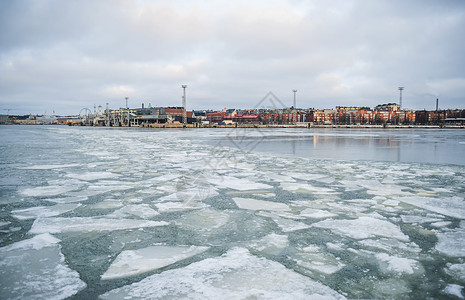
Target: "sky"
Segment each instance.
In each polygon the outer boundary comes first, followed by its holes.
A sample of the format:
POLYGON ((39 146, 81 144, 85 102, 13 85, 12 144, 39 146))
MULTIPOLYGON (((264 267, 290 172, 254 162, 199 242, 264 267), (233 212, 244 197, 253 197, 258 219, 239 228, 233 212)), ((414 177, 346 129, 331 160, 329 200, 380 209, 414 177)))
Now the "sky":
POLYGON ((40 114, 77 115, 84 107, 93 110, 95 106, 118 108, 126 106, 126 97, 131 108, 146 106, 182 106, 182 85, 186 85, 187 109, 268 108, 293 105, 294 89, 298 108, 333 108, 337 106, 373 106, 386 103, 399 103, 399 87, 403 86, 402 105, 405 109, 434 109, 438 97, 440 109, 465 108, 465 0, 287 0, 186 1, 112 0, 16 0, 0 2, 0 114, 40 114))

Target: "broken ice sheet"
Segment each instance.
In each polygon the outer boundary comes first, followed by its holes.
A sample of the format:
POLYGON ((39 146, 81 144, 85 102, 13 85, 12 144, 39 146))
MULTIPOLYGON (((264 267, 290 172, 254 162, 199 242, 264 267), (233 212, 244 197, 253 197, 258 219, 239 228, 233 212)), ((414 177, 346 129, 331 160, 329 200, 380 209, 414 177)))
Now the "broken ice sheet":
POLYGON ((300 266, 313 272, 321 273, 325 275, 329 275, 334 273, 342 269, 346 265, 341 262, 339 258, 336 257, 330 253, 326 253, 318 246, 313 245, 302 248, 297 249, 297 253, 290 255, 291 258, 300 266))
POLYGON ((159 269, 185 259, 204 252, 210 248, 208 247, 194 246, 152 246, 134 250, 126 250, 120 253, 108 269, 101 277, 102 280, 107 280, 132 276, 137 275, 159 269))
POLYGON ((229 214, 223 211, 219 211, 211 208, 207 208, 205 209, 193 211, 185 215, 180 219, 175 222, 180 227, 197 231, 211 231, 219 228, 225 225, 229 222, 230 218, 229 214))
POLYGON ((283 251, 283 250, 289 246, 289 241, 287 235, 282 235, 271 233, 258 240, 250 243, 249 246, 252 249, 270 255, 277 255, 283 251))
POLYGON ((16 210, 12 211, 12 216, 20 220, 35 219, 39 217, 50 217, 57 216, 64 213, 71 211, 82 205, 80 204, 59 204, 51 206, 38 206, 25 209, 16 210))
POLYGON ((139 220, 129 219, 119 219, 83 217, 63 218, 58 217, 54 218, 40 218, 35 220, 29 232, 34 234, 43 233, 52 233, 75 232, 109 231, 131 229, 137 229, 147 227, 165 226, 169 223, 162 221, 139 220))
POLYGON ((79 274, 66 265, 64 256, 61 252, 60 240, 49 234, 42 234, 29 239, 14 243, 6 247, 0 248, 0 294, 2 299, 64 299, 73 295, 86 287, 86 284, 79 278, 79 274))
POLYGON ((409 237, 402 233, 402 232, 398 226, 393 224, 388 221, 370 217, 359 217, 358 219, 350 220, 327 220, 321 221, 312 225, 313 227, 317 227, 329 229, 335 233, 350 237, 356 239, 363 239, 375 237, 386 237, 395 238, 401 241, 409 241, 409 237))
POLYGON ((233 198, 233 200, 239 208, 243 209, 252 210, 257 210, 278 211, 283 212, 291 210, 288 205, 282 203, 267 201, 248 198, 233 198))
POLYGON ((123 219, 129 217, 137 217, 141 219, 151 219, 161 214, 152 208, 147 204, 140 204, 138 205, 126 205, 123 207, 108 215, 106 216, 110 218, 121 219, 123 219))
POLYGON ((194 263, 182 268, 167 271, 147 277, 139 282, 109 291, 100 297, 104 299, 128 299, 132 298, 147 299, 176 298, 207 299, 253 299, 258 298, 267 299, 345 299, 345 297, 326 286, 291 270, 276 262, 251 255, 248 250, 241 248, 233 248, 220 257, 210 258, 194 263))

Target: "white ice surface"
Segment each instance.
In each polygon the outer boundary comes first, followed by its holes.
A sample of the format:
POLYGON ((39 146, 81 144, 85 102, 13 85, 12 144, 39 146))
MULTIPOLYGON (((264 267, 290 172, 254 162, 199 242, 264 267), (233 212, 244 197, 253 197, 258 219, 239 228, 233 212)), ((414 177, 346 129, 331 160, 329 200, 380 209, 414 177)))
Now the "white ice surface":
POLYGON ((49 165, 35 165, 21 168, 21 169, 30 170, 44 170, 57 169, 66 168, 77 167, 80 165, 78 164, 51 164, 49 165))
POLYGON ((208 207, 210 206, 201 202, 193 201, 189 202, 170 202, 156 203, 155 205, 160 213, 188 210, 199 209, 200 209, 208 207))
POLYGON ((281 182, 281 188, 284 190, 297 193, 305 193, 326 194, 337 194, 337 192, 332 189, 323 187, 318 187, 305 183, 282 182, 281 182))
POLYGON ((59 195, 76 190, 80 188, 80 186, 72 185, 51 185, 47 186, 42 186, 30 188, 25 189, 21 191, 21 194, 25 196, 36 197, 55 196, 59 195))
POLYGON ((192 264, 186 267, 167 271, 150 276, 139 282, 116 289, 106 293, 100 298, 113 300, 122 299, 159 299, 163 298, 216 299, 328 299, 344 299, 344 297, 328 287, 309 278, 286 268, 279 263, 251 255, 245 248, 234 248, 222 256, 203 260, 192 264))
POLYGON ((71 211, 82 205, 80 204, 59 204, 51 206, 38 206, 25 209, 16 210, 12 211, 12 216, 20 220, 34 219, 40 217, 50 217, 57 216, 64 213, 71 211))
POLYGON ((243 209, 252 210, 257 210, 278 211, 283 212, 287 211, 291 211, 288 205, 283 203, 274 202, 254 199, 248 198, 233 198, 233 200, 239 208, 243 209))
POLYGON ((249 247, 254 250, 262 252, 266 254, 273 255, 277 255, 283 251, 283 250, 289 246, 289 240, 287 235, 282 235, 271 233, 264 237, 254 242, 250 243, 249 247))
POLYGON ((398 198, 398 200, 418 207, 424 209, 444 215, 460 219, 465 219, 465 200, 460 197, 437 198, 423 197, 401 197, 403 198, 398 198))
POLYGON ((273 212, 268 212, 262 211, 256 214, 259 216, 261 216, 270 218, 280 227, 283 232, 290 232, 309 228, 312 226, 301 222, 300 222, 292 220, 293 219, 284 218, 273 212))
POLYGON ((163 221, 136 220, 132 219, 117 219, 85 217, 62 218, 59 217, 55 218, 40 218, 35 220, 29 232, 34 234, 43 233, 51 233, 74 232, 108 231, 140 228, 162 226, 168 225, 168 223, 163 221))
POLYGON ((225 188, 244 191, 247 190, 251 190, 270 189, 273 187, 267 184, 255 182, 251 180, 242 178, 238 178, 230 176, 216 176, 214 177, 209 177, 208 180, 210 183, 215 185, 221 188, 225 188))
POLYGON ((399 227, 387 221, 369 217, 359 217, 358 219, 350 220, 326 220, 313 224, 314 227, 326 228, 336 233, 356 239, 363 239, 375 237, 386 237, 395 238, 402 241, 409 241, 409 237, 402 233, 399 227))
POLYGON ((463 293, 462 295, 463 286, 462 286, 455 284, 448 284, 443 291, 446 294, 451 295, 458 298, 459 299, 464 299, 463 293))
POLYGON ((159 269, 203 252, 209 249, 209 247, 193 246, 151 246, 145 248, 134 250, 126 250, 120 253, 107 270, 101 277, 102 280, 107 280, 132 276, 137 275, 159 269))
POLYGON ((224 211, 220 211, 209 208, 193 211, 185 215, 180 219, 175 222, 176 224, 183 228, 193 230, 200 232, 212 231, 216 229, 220 228, 227 224, 230 219, 230 215, 224 211))
POLYGON ((455 280, 458 280, 464 283, 465 283, 465 263, 461 263, 463 264, 449 264, 447 268, 445 270, 450 276, 454 277, 455 280))
POLYGON ((316 219, 331 218, 337 216, 337 214, 324 210, 308 208, 307 208, 302 211, 301 211, 300 215, 304 217, 316 219))
POLYGON ((155 210, 152 208, 147 204, 139 204, 137 205, 127 205, 123 207, 108 215, 106 216, 108 217, 118 219, 122 219, 130 217, 137 217, 143 219, 150 219, 154 218, 160 214, 155 210))
POLYGON ((325 275, 329 275, 334 273, 342 269, 346 265, 339 261, 335 256, 330 253, 323 251, 320 247, 316 246, 309 246, 304 248, 303 248, 297 253, 291 256, 296 262, 300 266, 313 272, 321 273, 325 275))
POLYGON ((377 253, 375 256, 380 262, 381 269, 398 274, 413 274, 416 270, 420 269, 419 263, 415 260, 401 257, 391 256, 385 253, 377 253))
POLYGON ((438 241, 435 247, 437 251, 438 251, 448 256, 455 257, 465 257, 465 228, 461 227, 463 228, 458 228, 450 231, 442 232, 437 234, 438 241))
POLYGON ((93 172, 75 173, 67 174, 66 176, 70 178, 76 179, 84 181, 91 181, 103 179, 120 177, 121 175, 110 172, 109 172, 103 171, 105 172, 93 172))
POLYGON ((5 299, 64 299, 73 295, 86 287, 86 284, 79 278, 79 274, 71 269, 67 266, 59 244, 59 240, 49 234, 42 234, 29 239, 14 243, 0 249, 0 298, 5 299))

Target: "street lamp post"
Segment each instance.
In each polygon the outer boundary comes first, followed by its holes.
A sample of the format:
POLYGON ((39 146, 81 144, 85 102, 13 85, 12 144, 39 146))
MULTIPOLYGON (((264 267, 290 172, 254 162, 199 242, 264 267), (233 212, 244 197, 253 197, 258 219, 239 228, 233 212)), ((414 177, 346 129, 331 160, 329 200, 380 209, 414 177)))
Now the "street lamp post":
POLYGON ((186 91, 187 85, 182 85, 183 91, 183 104, 182 102, 183 108, 183 123, 185 124, 187 123, 187 119, 186 104, 186 91))
POLYGON ((128 113, 128 122, 127 126, 130 127, 130 117, 129 110, 128 101, 128 97, 125 97, 126 101, 126 106, 128 113))
POLYGON ((293 90, 294 96, 293 102, 294 114, 294 123, 296 123, 297 119, 296 103, 296 94, 297 90, 295 89, 293 90))

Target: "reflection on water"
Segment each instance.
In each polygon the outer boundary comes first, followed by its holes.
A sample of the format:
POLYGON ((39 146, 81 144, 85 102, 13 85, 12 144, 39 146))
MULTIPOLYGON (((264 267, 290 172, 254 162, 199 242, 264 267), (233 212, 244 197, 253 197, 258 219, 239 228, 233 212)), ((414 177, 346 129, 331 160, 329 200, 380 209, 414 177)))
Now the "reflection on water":
POLYGON ((410 130, 402 129, 393 130, 361 129, 281 129, 254 129, 245 132, 239 137, 235 135, 230 142, 233 147, 239 139, 243 141, 257 140, 259 130, 260 142, 253 148, 257 151, 274 152, 318 159, 355 160, 410 162, 465 165, 465 131, 458 130, 414 129, 410 130))

